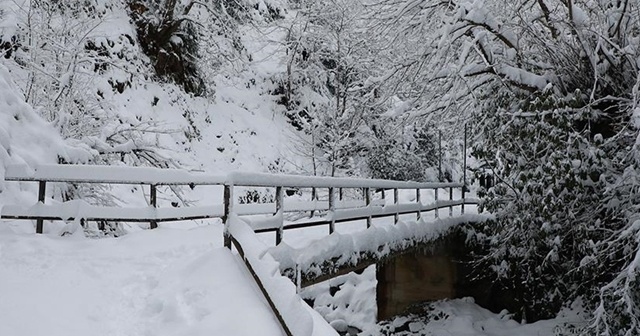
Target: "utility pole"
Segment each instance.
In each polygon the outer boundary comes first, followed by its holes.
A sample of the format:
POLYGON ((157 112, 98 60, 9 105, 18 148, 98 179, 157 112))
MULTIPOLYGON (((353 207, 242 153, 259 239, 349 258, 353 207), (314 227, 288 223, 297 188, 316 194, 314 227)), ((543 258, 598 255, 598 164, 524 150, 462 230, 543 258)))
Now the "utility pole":
POLYGON ((441 183, 443 181, 442 176, 442 131, 440 130, 438 130, 438 136, 439 140, 438 141, 439 144, 438 149, 439 155, 438 174, 438 179, 441 183))
POLYGON ((463 179, 462 184, 463 182, 462 191, 462 198, 463 202, 461 206, 461 214, 464 214, 464 205, 465 193, 467 186, 466 187, 467 178, 466 180, 467 162, 467 135, 468 137, 467 128, 467 123, 465 123, 464 126, 464 138, 462 156, 463 154, 463 179))

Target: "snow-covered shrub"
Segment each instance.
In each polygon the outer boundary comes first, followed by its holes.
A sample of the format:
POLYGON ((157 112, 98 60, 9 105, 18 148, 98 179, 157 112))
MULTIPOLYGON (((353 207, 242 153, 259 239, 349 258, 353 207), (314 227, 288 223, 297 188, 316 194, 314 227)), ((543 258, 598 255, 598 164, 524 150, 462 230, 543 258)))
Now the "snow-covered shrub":
POLYGON ((638 104, 639 52, 638 3, 631 1, 554 0, 536 1, 472 1, 444 2, 432 0, 407 1, 381 1, 372 6, 372 27, 383 41, 402 46, 403 53, 392 47, 382 52, 380 57, 395 65, 385 79, 405 101, 412 101, 406 111, 433 120, 474 120, 472 127, 477 157, 495 173, 498 184, 488 191, 482 206, 497 215, 496 223, 483 229, 491 253, 481 260, 492 275, 506 279, 519 295, 520 312, 529 320, 555 315, 561 305, 578 296, 583 296, 586 304, 595 310, 600 302, 602 308, 597 315, 597 332, 606 335, 638 334, 637 319, 637 272, 632 261, 638 249, 637 240, 616 238, 631 228, 637 216, 637 187, 633 187, 638 171, 636 138, 639 126, 632 115, 638 104))
POLYGON ((399 134, 387 134, 384 132, 377 132, 378 137, 374 140, 374 144, 367 154, 367 162, 370 175, 374 178, 408 181, 424 181, 428 179, 427 173, 428 167, 437 167, 438 163, 437 138, 427 132, 414 128, 405 128, 403 136, 399 134))
POLYGON ((616 265, 618 256, 599 255, 599 244, 609 236, 603 232, 616 231, 625 226, 625 209, 607 202, 616 196, 609 187, 617 169, 610 156, 616 149, 602 143, 602 134, 591 135, 587 130, 575 129, 582 119, 589 116, 590 109, 569 106, 580 102, 575 99, 564 103, 540 100, 523 110, 515 112, 499 107, 495 112, 487 112, 480 127, 484 133, 485 140, 477 146, 475 153, 500 179, 500 183, 489 189, 481 205, 484 210, 496 214, 496 221, 485 227, 491 251, 484 261, 491 265, 490 270, 522 297, 517 299, 523 310, 519 313, 531 320, 553 316, 563 304, 581 295, 594 298, 595 291, 610 275, 611 267, 616 265), (599 263, 584 262, 598 257, 599 263), (553 105, 546 110, 545 104, 553 105))
POLYGON ((640 329, 640 281, 639 277, 640 265, 640 222, 636 221, 632 225, 621 230, 613 237, 607 241, 603 252, 610 253, 617 256, 624 256, 624 260, 631 259, 618 272, 613 280, 602 286, 598 297, 599 301, 594 313, 593 323, 587 328, 585 333, 606 336, 626 336, 635 335, 640 329))
MULTIPOLYGON (((23 165, 29 168, 33 168, 40 164, 54 164, 62 160, 75 163, 86 163, 94 154, 87 146, 76 142, 66 142, 60 135, 57 130, 44 120, 26 103, 18 88, 12 80, 11 74, 5 66, 0 63, 0 212, 5 204, 33 204, 37 198, 37 183, 4 182, 6 166, 13 165, 23 165)), ((19 229, 28 232, 35 232, 35 225, 30 228, 28 221, 19 226, 9 226, 4 223, 0 231, 19 229)))
POLYGON ((372 149, 369 153, 367 164, 372 178, 406 181, 423 181, 425 176, 425 167, 419 157, 403 144, 392 143, 382 144, 372 149))
MULTIPOLYGON (((121 160, 129 155, 147 165, 162 166, 167 162, 155 149, 142 145, 144 134, 165 133, 169 131, 153 122, 139 118, 125 119, 114 103, 116 97, 135 86, 147 70, 144 60, 139 57, 139 51, 134 32, 128 24, 128 18, 122 8, 94 0, 61 2, 37 1, 16 2, 5 8, 3 13, 10 23, 2 29, 5 39, 13 41, 13 52, 4 56, 8 59, 6 64, 13 72, 17 83, 24 94, 26 102, 33 106, 43 118, 55 126, 63 138, 80 141, 95 149, 94 163, 103 164, 121 160), (117 30, 112 30, 114 22, 122 24, 117 30), (123 24, 117 20, 125 20, 123 24)), ((59 163, 68 163, 65 159, 59 163)))
POLYGON ((239 193, 238 199, 238 203, 241 204, 266 203, 275 203, 275 198, 273 190, 257 189, 245 189, 243 193, 239 193))

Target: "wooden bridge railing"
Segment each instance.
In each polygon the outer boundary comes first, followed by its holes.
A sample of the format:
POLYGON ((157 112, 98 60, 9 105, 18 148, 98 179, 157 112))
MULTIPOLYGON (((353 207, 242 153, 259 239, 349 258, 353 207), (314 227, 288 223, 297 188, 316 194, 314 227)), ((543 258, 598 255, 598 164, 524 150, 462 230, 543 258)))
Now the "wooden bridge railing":
MULTIPOLYGON (((2 219, 13 219, 36 220, 36 233, 43 233, 44 220, 73 220, 77 218, 92 221, 149 222, 152 229, 160 222, 215 218, 220 218, 226 224, 230 215, 270 215, 267 220, 251 220, 255 233, 276 232, 276 245, 281 242, 285 230, 326 225, 330 234, 334 232, 336 223, 364 220, 369 228, 374 218, 393 216, 397 223, 400 215, 414 213, 419 220, 423 212, 434 211, 437 219, 439 209, 448 208, 450 217, 453 213, 453 207, 459 205, 463 214, 465 204, 477 203, 472 199, 465 199, 465 189, 463 183, 429 183, 366 179, 340 178, 252 173, 231 173, 227 175, 215 175, 179 170, 132 167, 64 165, 43 165, 30 170, 23 166, 11 166, 6 169, 5 181, 30 181, 39 183, 38 203, 30 207, 7 205, 0 211, 2 219), (81 201, 75 201, 54 205, 45 204, 47 183, 66 183, 115 184, 149 185, 149 207, 127 208, 93 206, 81 201), (157 186, 223 186, 223 204, 200 207, 158 208, 157 186), (263 204, 237 204, 234 193, 237 187, 275 188, 274 202, 263 204), (313 189, 312 195, 317 195, 319 189, 327 189, 328 201, 320 200, 285 202, 284 191, 288 189, 306 189, 313 189), (284 212, 326 212, 325 217, 313 218, 304 222, 285 225, 284 212), (380 189, 382 197, 386 196, 385 190, 393 190, 393 204, 384 205, 384 200, 373 200, 372 193, 380 189), (415 202, 403 203, 399 202, 399 190, 415 190, 415 202), (435 203, 421 204, 421 190, 431 190, 435 196, 435 203), (343 200, 346 189, 362 191, 360 200, 343 200), (449 200, 438 200, 438 189, 449 189, 449 200), (454 200, 454 189, 461 189, 461 197, 454 200)), ((224 245, 230 248, 231 240, 225 228, 224 245)))
POLYGON ((276 245, 282 241, 284 230, 323 225, 328 225, 330 233, 334 232, 336 223, 366 219, 367 227, 371 227, 373 218, 393 216, 396 223, 402 214, 414 213, 419 220, 424 211, 434 211, 438 218, 438 209, 447 208, 451 217, 455 206, 460 206, 463 214, 465 204, 476 203, 471 199, 465 199, 464 185, 460 183, 424 183, 378 180, 239 173, 224 175, 211 175, 180 170, 101 166, 55 165, 43 165, 31 170, 23 166, 9 166, 5 173, 5 181, 38 182, 38 201, 34 206, 26 207, 6 204, 0 211, 0 219, 13 219, 36 220, 36 233, 43 233, 44 220, 92 220, 134 222, 149 222, 151 229, 156 228, 158 222, 213 218, 221 218, 225 225, 224 236, 224 245, 229 248, 234 244, 286 335, 297 335, 292 328, 291 317, 283 315, 276 301, 276 293, 268 291, 265 280, 261 278, 250 261, 242 244, 229 231, 233 216, 264 214, 271 216, 267 221, 248 220, 254 232, 276 232, 276 245), (149 206, 140 208, 126 208, 93 206, 81 201, 72 201, 54 205, 45 204, 47 183, 125 184, 149 186, 149 206), (203 207, 158 208, 157 187, 166 185, 215 186, 223 186, 223 204, 203 207), (267 204, 237 204, 234 192, 237 187, 275 188, 275 202, 267 204), (328 202, 314 200, 307 202, 285 202, 284 192, 286 188, 312 188, 312 195, 317 195, 318 189, 325 188, 328 193, 328 202), (285 225, 283 213, 305 211, 313 212, 326 211, 326 216, 305 222, 285 225), (380 190, 382 197, 386 196, 385 190, 392 190, 394 197, 392 206, 372 200, 372 190, 380 190), (399 203, 399 190, 412 189, 416 191, 415 203, 399 203), (345 189, 362 190, 362 202, 347 201, 343 199, 345 189), (435 194, 435 203, 425 205, 421 203, 421 190, 432 190, 435 194), (438 201, 438 189, 449 189, 449 201, 438 201), (456 187, 462 189, 461 197, 455 201, 453 191, 456 187))

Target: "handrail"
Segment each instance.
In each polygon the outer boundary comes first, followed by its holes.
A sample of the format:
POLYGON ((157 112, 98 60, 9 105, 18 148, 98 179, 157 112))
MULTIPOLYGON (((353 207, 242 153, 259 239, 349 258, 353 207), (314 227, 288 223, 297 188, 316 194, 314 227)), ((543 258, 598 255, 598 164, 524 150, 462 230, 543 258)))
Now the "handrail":
POLYGON ((78 183, 128 184, 159 185, 230 185, 248 187, 270 187, 335 188, 420 189, 462 188, 464 183, 422 182, 400 181, 390 180, 336 177, 307 176, 303 175, 233 172, 225 175, 216 175, 178 169, 168 169, 144 167, 128 167, 97 165, 38 165, 33 170, 24 165, 9 165, 5 172, 5 181, 35 181, 78 183))
POLYGON ((415 213, 419 219, 422 211, 437 211, 448 206, 451 217, 453 206, 460 206, 462 211, 465 204, 474 204, 475 200, 464 198, 464 183, 433 183, 335 177, 327 177, 236 172, 223 175, 217 175, 174 169, 88 165, 41 165, 31 169, 25 166, 8 166, 5 173, 5 181, 39 182, 38 203, 34 206, 27 208, 8 206, 0 217, 4 219, 33 219, 37 220, 36 233, 43 233, 43 220, 61 220, 76 219, 133 222, 149 222, 151 228, 156 228, 158 222, 194 219, 221 218, 225 224, 224 241, 226 247, 231 248, 231 238, 226 227, 230 215, 268 214, 273 216, 274 225, 254 227, 255 232, 276 232, 276 244, 281 243, 284 230, 321 225, 329 225, 329 233, 333 233, 335 223, 366 219, 368 228, 373 218, 393 216, 396 223, 400 214, 415 213), (149 185, 150 207, 127 209, 92 206, 86 203, 74 206, 68 203, 83 201, 74 201, 52 206, 44 204, 47 182, 82 183, 126 184, 149 185), (164 185, 188 185, 192 187, 199 185, 224 185, 223 204, 218 206, 187 208, 157 208, 156 187, 164 185), (276 204, 255 206, 235 205, 234 187, 263 187, 276 189, 276 204), (329 193, 328 201, 313 200, 296 204, 284 201, 283 188, 311 188, 315 196, 318 188, 326 188, 329 193), (310 211, 329 211, 323 219, 284 226, 283 212, 310 211), (371 200, 371 189, 380 189, 385 199, 385 189, 393 189, 394 203, 384 207, 376 206, 376 202, 371 200), (363 189, 362 205, 348 208, 341 206, 350 202, 342 199, 344 189, 363 189), (400 189, 415 189, 417 203, 398 203, 398 193, 400 189), (437 203, 424 205, 420 202, 420 190, 434 190, 437 203), (449 189, 449 201, 437 201, 438 189, 449 189), (461 188, 463 197, 457 200, 453 199, 453 188, 461 188))
POLYGON ((261 187, 293 187, 310 188, 314 187, 319 188, 360 188, 391 189, 439 189, 451 187, 458 188, 463 187, 464 183, 422 182, 402 181, 375 179, 312 176, 296 175, 255 173, 234 172, 229 174, 226 183, 232 184, 236 186, 261 187))
POLYGON ((288 325, 285 320, 282 314, 274 302, 271 296, 262 280, 254 268, 254 267, 248 258, 241 243, 236 239, 232 237, 231 240, 233 244, 238 252, 245 266, 251 275, 259 289, 264 298, 267 302, 269 307, 276 318, 285 335, 290 336, 294 336, 288 325))
MULTIPOLYGON (((415 206, 415 204, 401 204, 408 207, 404 209, 396 212, 396 208, 392 206, 384 207, 380 207, 366 214, 359 213, 347 214, 349 213, 340 214, 339 212, 334 220, 337 223, 365 220, 369 218, 380 218, 393 216, 397 213, 403 215, 414 213, 431 211, 448 207, 474 204, 478 204, 478 200, 474 198, 451 201, 440 201, 436 203, 419 206, 415 206)), ((307 221, 300 223, 291 223, 283 226, 282 230, 288 230, 305 228, 317 226, 328 225, 331 220, 323 218, 313 221, 307 221)), ((263 227, 257 222, 250 221, 256 233, 277 232, 279 228, 269 226, 263 227)), ((354 209, 346 209, 349 211, 354 209)))
POLYGON ((223 185, 226 181, 226 175, 214 175, 177 169, 167 169, 144 167, 128 167, 97 165, 39 165, 32 169, 24 165, 9 165, 5 172, 5 181, 36 181, 82 183, 124 184, 161 185, 223 185))

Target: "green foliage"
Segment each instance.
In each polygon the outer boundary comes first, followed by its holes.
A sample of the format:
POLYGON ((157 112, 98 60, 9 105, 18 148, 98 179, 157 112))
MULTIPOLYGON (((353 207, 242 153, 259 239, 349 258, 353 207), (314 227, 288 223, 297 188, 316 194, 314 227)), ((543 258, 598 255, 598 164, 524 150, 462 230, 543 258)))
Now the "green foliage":
POLYGON ((478 127, 484 136, 484 142, 476 145, 473 154, 479 159, 498 177, 499 183, 485 193, 481 208, 496 215, 495 222, 485 227, 482 234, 486 235, 491 252, 480 261, 489 265, 488 271, 519 293, 520 314, 530 320, 553 317, 562 305, 580 296, 593 304, 599 287, 611 279, 613 270, 618 269, 626 260, 625 255, 601 253, 602 245, 609 237, 609 233, 621 230, 626 224, 625 208, 616 201, 618 196, 611 185, 620 169, 620 163, 612 160, 621 149, 617 141, 605 141, 601 134, 592 134, 581 126, 596 114, 589 106, 580 107, 580 98, 555 99, 549 94, 523 105, 525 109, 501 108, 485 112, 478 127))
POLYGON ((373 178, 406 181, 423 181, 425 177, 425 170, 419 158, 406 148, 393 143, 381 145, 375 148, 369 153, 368 162, 368 167, 373 178))
POLYGON ((271 190, 248 189, 238 196, 238 200, 239 204, 267 203, 274 203, 275 199, 274 192, 271 190))

